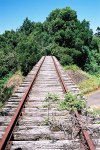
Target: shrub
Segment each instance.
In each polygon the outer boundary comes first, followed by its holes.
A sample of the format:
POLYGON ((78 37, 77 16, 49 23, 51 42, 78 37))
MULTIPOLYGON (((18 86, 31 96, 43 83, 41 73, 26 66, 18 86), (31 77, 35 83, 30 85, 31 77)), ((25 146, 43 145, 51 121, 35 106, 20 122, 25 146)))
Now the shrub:
POLYGON ((67 70, 80 70, 80 68, 76 65, 67 65, 69 66, 64 66, 64 69, 67 70))
POLYGON ((12 87, 4 87, 0 88, 0 105, 2 106, 6 100, 8 100, 11 95, 13 91, 13 87, 14 89, 13 85, 12 87))
POLYGON ((83 99, 81 95, 78 97, 77 96, 72 94, 69 92, 65 94, 65 96, 64 101, 60 102, 60 107, 61 109, 72 110, 70 111, 77 110, 81 110, 85 108, 86 107, 86 103, 84 99, 83 99))

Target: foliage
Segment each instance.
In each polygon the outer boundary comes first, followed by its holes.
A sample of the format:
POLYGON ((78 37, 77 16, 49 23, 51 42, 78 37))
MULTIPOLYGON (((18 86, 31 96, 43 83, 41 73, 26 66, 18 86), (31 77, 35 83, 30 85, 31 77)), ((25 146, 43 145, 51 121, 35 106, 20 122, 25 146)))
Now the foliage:
POLYGON ((76 65, 67 65, 69 66, 64 66, 64 69, 67 70, 80 70, 80 68, 76 65))
POLYGON ((28 18, 26 18, 23 23, 19 30, 17 31, 24 33, 22 34, 28 35, 32 32, 35 26, 35 23, 30 21, 28 18))
POLYGON ((56 94, 48 93, 47 98, 46 96, 46 101, 50 100, 55 101, 59 101, 60 100, 58 95, 56 94))
POLYGON ((96 30, 97 32, 95 35, 99 37, 100 37, 100 27, 98 26, 96 30))
POLYGON ((87 57, 85 65, 85 70, 91 73, 91 74, 94 73, 92 74, 96 73, 100 73, 100 59, 99 61, 100 57, 100 54, 96 52, 98 51, 96 50, 92 51, 94 50, 90 51, 87 47, 85 48, 87 55, 87 57))
POLYGON ((11 95, 13 91, 13 87, 14 89, 13 85, 12 87, 4 87, 0 88, 0 105, 2 106, 5 102, 8 98, 9 100, 9 98, 11 95))
POLYGON ((22 74, 21 73, 19 69, 17 72, 13 73, 14 72, 9 72, 9 74, 8 74, 3 78, 0 80, 0 107, 4 105, 3 104, 7 101, 5 100, 9 100, 8 99, 11 95, 14 90, 17 86, 18 85, 20 84, 23 78, 22 74))
MULTIPOLYGON (((87 114, 90 114, 94 116, 94 117, 99 116, 100 116, 100 108, 88 108, 87 112, 89 113, 87 114)), ((100 125, 100 122, 98 122, 99 123, 100 125)))
POLYGON ((13 74, 13 72, 9 72, 9 74, 8 74, 3 78, 0 80, 0 107, 2 107, 5 101, 11 96, 13 89, 13 87, 9 87, 5 86, 5 85, 9 79, 10 79, 13 74))
POLYGON ((66 8, 53 10, 46 19, 47 20, 42 23, 38 22, 37 23, 33 21, 33 22, 27 18, 23 21, 23 23, 20 27, 20 28, 15 31, 11 30, 12 31, 5 31, 5 33, 1 35, 0 36, 0 77, 1 79, 5 76, 12 71, 14 72, 20 68, 24 75, 28 75, 27 74, 41 57, 41 56, 46 55, 55 55, 62 64, 63 65, 71 65, 75 64, 82 68, 83 69, 90 72, 90 73, 99 72, 100 68, 99 69, 100 63, 100 39, 99 34, 100 30, 98 26, 97 30, 97 34, 94 36, 92 31, 90 27, 89 21, 84 20, 80 21, 78 20, 76 11, 75 11, 68 7, 66 7, 66 8))
POLYGON ((84 74, 87 76, 87 79, 81 82, 80 82, 78 86, 83 94, 86 94, 93 91, 98 89, 100 86, 100 75, 91 75, 87 73, 84 74))
POLYGON ((5 77, 0 80, 0 87, 4 86, 4 84, 6 84, 9 79, 10 79, 13 74, 12 72, 8 72, 10 73, 5 76, 3 76, 5 77))
POLYGON ((84 99, 83 99, 81 95, 78 97, 77 96, 72 94, 69 92, 65 94, 65 97, 63 101, 61 102, 60 103, 60 108, 64 110, 64 109, 69 110, 81 110, 85 108, 86 107, 86 103, 84 99))
POLYGON ((15 71, 17 68, 17 63, 16 56, 15 55, 17 54, 9 52, 8 53, 6 56, 2 50, 0 53, 0 78, 1 78, 7 74, 11 71, 15 71))

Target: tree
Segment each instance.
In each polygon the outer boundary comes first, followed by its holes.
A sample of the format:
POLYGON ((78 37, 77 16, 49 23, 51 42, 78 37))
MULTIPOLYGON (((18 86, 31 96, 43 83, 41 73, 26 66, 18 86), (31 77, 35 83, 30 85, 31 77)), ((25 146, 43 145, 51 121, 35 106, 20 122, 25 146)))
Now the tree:
POLYGON ((25 35, 29 35, 33 30, 35 25, 35 23, 30 21, 28 18, 26 18, 23 23, 23 24, 19 29, 18 31, 24 33, 25 35))
POLYGON ((96 34, 99 38, 100 36, 100 27, 97 27, 96 31, 98 32, 96 34))

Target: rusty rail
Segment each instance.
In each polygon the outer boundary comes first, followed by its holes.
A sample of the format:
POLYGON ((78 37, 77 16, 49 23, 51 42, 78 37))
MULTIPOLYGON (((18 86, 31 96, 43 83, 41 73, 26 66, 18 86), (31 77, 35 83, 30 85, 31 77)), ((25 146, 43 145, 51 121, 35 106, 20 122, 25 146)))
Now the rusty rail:
MULTIPOLYGON (((88 133, 86 129, 82 129, 82 132, 85 140, 89 149, 90 150, 95 150, 95 147, 93 142, 88 133)), ((54 56, 52 56, 52 57, 54 64, 56 70, 59 77, 61 84, 62 82, 62 88, 63 86, 64 93, 68 92, 68 90, 65 84, 60 71, 58 68, 58 64, 57 66, 54 56)), ((82 126, 82 123, 80 121, 80 116, 78 112, 76 110, 75 115, 76 117, 80 126, 82 126)))
POLYGON ((60 72, 56 63, 53 56, 52 57, 56 71, 60 80, 61 84, 62 82, 62 87, 64 91, 65 94, 68 90, 61 75, 61 72, 60 72))
MULTIPOLYGON (((82 132, 88 146, 90 150, 95 150, 95 147, 93 142, 88 133, 86 129, 82 129, 82 132)), ((83 126, 81 121, 80 120, 80 116, 78 112, 76 110, 75 115, 76 117, 80 126, 82 127, 83 126)))
POLYGON ((31 83, 29 85, 25 93, 21 99, 20 103, 19 104, 13 117, 14 118, 12 118, 10 123, 6 129, 6 130, 3 136, 1 141, 0 142, 0 150, 4 150, 6 147, 9 141, 13 135, 13 133, 12 133, 15 126, 21 113, 22 109, 24 106, 26 99, 28 95, 35 80, 38 74, 43 63, 45 59, 45 56, 40 60, 41 62, 38 69, 37 70, 33 78, 31 83))

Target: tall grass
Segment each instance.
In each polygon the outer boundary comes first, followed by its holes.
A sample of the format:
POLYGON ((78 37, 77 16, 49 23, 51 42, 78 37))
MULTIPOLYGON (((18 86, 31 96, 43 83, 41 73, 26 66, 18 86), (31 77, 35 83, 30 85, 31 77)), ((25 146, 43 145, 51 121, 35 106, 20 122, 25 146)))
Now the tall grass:
POLYGON ((86 72, 86 76, 89 78, 79 83, 78 86, 82 92, 83 94, 87 94, 88 93, 96 90, 100 88, 100 76, 98 75, 91 75, 87 73, 86 72))
POLYGON ((67 70, 80 70, 80 68, 76 65, 75 64, 73 65, 64 66, 64 69, 67 70))
POLYGON ((13 72, 10 72, 10 73, 6 75, 6 76, 1 79, 0 80, 0 107, 2 107, 5 102, 11 95, 13 91, 14 86, 8 87, 7 88, 6 84, 11 77, 13 76, 13 72))
POLYGON ((0 88, 3 88, 1 87, 5 85, 3 84, 6 84, 8 80, 12 77, 13 73, 14 72, 11 72, 5 76, 1 79, 0 80, 0 88))
MULTIPOLYGON (((83 94, 87 94, 88 93, 96 90, 100 88, 100 75, 95 73, 90 74, 86 72, 81 70, 78 66, 74 65, 70 65, 68 66, 64 66, 64 69, 67 70, 71 70, 78 71, 76 72, 80 74, 78 75, 82 75, 80 76, 84 75, 82 76, 84 77, 82 81, 78 83, 77 81, 77 84, 79 88, 83 94)), ((78 74, 76 74, 74 74, 76 75, 78 74)))
POLYGON ((12 87, 4 87, 0 88, 0 107, 2 107, 6 100, 9 99, 9 98, 11 95, 13 91, 14 86, 10 86, 12 87))

